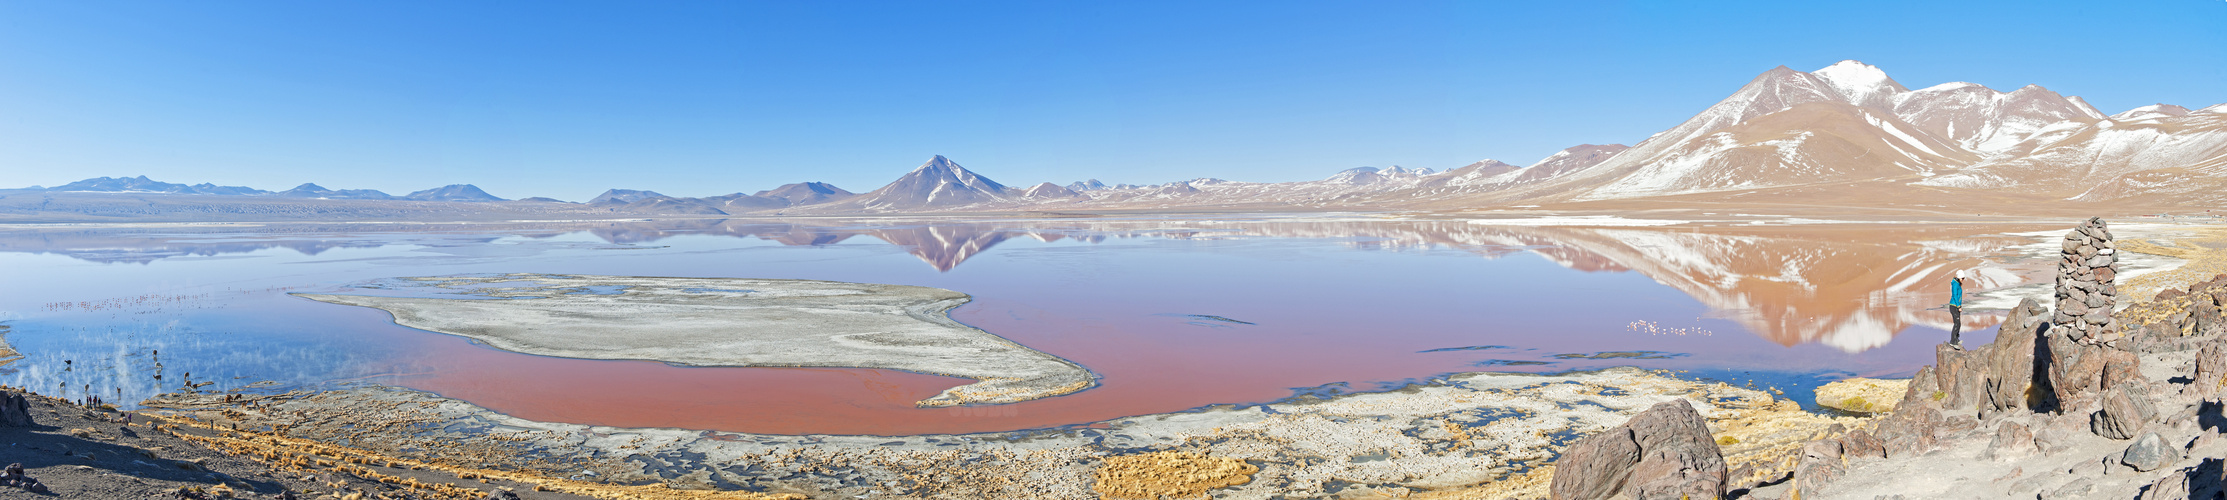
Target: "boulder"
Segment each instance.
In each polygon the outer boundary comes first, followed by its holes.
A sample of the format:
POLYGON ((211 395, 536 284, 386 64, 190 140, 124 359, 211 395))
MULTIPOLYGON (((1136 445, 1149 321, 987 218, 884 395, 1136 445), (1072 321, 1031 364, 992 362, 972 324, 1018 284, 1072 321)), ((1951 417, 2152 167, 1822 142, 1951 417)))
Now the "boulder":
POLYGON ((1714 456, 1714 471, 1711 470, 1711 458, 1672 449, 1656 449, 1648 451, 1646 457, 1633 466, 1630 483, 1633 498, 1645 500, 1679 500, 1697 498, 1721 498, 1724 494, 1728 477, 1721 455, 1714 456))
POLYGON ((2027 298, 2012 310, 2000 329, 1997 337, 1988 349, 1987 367, 1988 375, 1985 385, 1988 406, 1992 411, 2031 410, 2038 398, 2034 387, 2037 345, 2045 332, 2047 311, 2038 300, 2027 298))
POLYGON ((2133 441, 2121 455, 2121 463, 2143 472, 2153 471, 2176 462, 2182 459, 2179 449, 2167 443, 2161 436, 2154 432, 2150 432, 2133 441))
POLYGON ((1910 380, 1902 400, 1896 405, 1897 409, 1936 405, 1934 396, 1938 391, 1934 368, 1929 365, 1920 367, 1910 380))
POLYGON ((2200 396, 2207 396, 2217 393, 2221 387, 2222 375, 2227 372, 2227 349, 2217 342, 2205 344, 2198 354, 2195 361, 2195 374, 2189 388, 2192 394, 2200 396))
POLYGON ((1802 498, 1819 498, 1819 490, 1844 476, 1846 472, 1845 463, 1842 458, 1843 451, 1839 442, 1835 440, 1818 440, 1804 446, 1803 455, 1796 468, 1794 476, 1794 488, 1802 498))
POLYGON ((22 395, 7 391, 0 391, 0 427, 21 427, 34 425, 27 399, 22 395))
POLYGON ((2100 379, 2104 363, 2103 348, 2081 344, 2067 335, 2057 333, 2060 329, 2053 327, 2047 336, 2048 360, 2048 380, 2055 404, 2060 412, 2085 410, 2092 398, 2091 389, 2100 384, 2100 379))
POLYGON ((1839 437, 1845 457, 1852 459, 1863 458, 1887 458, 1887 453, 1884 442, 1871 433, 1858 428, 1839 437))
POLYGON ((1921 405, 1905 407, 1886 417, 1879 419, 1876 428, 1878 438, 1882 441, 1888 457, 1897 458, 1920 455, 1938 448, 1937 428, 1943 420, 1940 410, 1930 406, 1921 405))
POLYGON ((1984 400, 1985 375, 1982 363, 1983 353, 1976 351, 1966 351, 1938 343, 1936 347, 1936 361, 1934 374, 1936 383, 1944 394, 1940 401, 1940 407, 1945 410, 1960 410, 1971 409, 1984 400))
POLYGON ((2206 458, 2197 466, 2178 469, 2154 482, 2144 490, 2139 499, 2149 500, 2215 499, 2227 494, 2227 467, 2223 467, 2223 460, 2216 458, 2206 458))
POLYGON ((2140 371, 2140 359, 2136 353, 2123 350, 2111 349, 2102 349, 2102 368, 2099 388, 2108 389, 2120 386, 2132 381, 2148 382, 2140 371))
POLYGON ((1625 495, 1642 499, 1721 498, 1726 490, 1727 468, 1720 449, 1708 430, 1706 421, 1685 399, 1675 399, 1654 406, 1615 428, 1586 438, 1567 449, 1555 463, 1556 469, 1550 485, 1550 497, 1557 500, 1602 499, 1625 495))
POLYGON ((1984 455, 1991 460, 2008 461, 2029 457, 2039 452, 2034 434, 2024 425, 2017 422, 2004 422, 1997 430, 1984 455))
POLYGON ((2155 414, 2146 392, 2136 385, 2130 384, 2105 391, 2101 400, 2101 408, 2091 415, 2091 429, 2095 434, 2109 438, 2123 440, 2135 437, 2155 414))

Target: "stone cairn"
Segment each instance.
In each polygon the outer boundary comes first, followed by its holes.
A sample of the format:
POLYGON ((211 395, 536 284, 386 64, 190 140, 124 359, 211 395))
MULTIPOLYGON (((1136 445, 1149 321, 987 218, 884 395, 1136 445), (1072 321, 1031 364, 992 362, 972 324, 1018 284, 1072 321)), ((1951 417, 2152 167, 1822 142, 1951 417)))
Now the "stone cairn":
POLYGON ((2115 282, 2116 250, 2106 224, 2101 218, 2090 218, 2067 234, 2062 242, 2055 293, 2056 311, 2052 318, 2053 328, 2071 339, 2086 345, 2110 345, 2121 336, 2117 325, 2113 323, 2112 314, 2117 303, 2118 291, 2115 282))

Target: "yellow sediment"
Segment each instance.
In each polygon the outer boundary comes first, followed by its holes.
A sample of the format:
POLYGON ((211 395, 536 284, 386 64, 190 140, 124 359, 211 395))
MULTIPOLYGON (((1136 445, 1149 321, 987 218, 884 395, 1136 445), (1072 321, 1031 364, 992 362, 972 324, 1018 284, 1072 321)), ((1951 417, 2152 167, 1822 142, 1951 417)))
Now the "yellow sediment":
POLYGON ((5 366, 22 357, 19 352, 15 351, 6 341, 5 335, 10 331, 10 327, 4 325, 0 325, 0 366, 5 366))
POLYGON ((1908 388, 1909 380, 1887 380, 1864 378, 1849 378, 1820 386, 1815 391, 1818 405, 1858 413, 1883 413, 1893 411, 1908 388))
POLYGON ((1233 458, 1216 457, 1185 451, 1163 451, 1143 454, 1108 457, 1096 472, 1093 487, 1103 498, 1116 499, 1204 498, 1211 489, 1247 484, 1258 467, 1233 458))
POLYGON ((1545 465, 1496 481, 1466 488, 1435 491, 1424 491, 1413 494, 1409 498, 1428 500, 1501 500, 1509 498, 1547 498, 1554 470, 1553 466, 1545 465))
POLYGON ((559 492, 602 499, 679 500, 802 500, 804 496, 792 494, 768 494, 734 491, 676 490, 662 484, 638 486, 616 485, 556 478, 532 471, 499 471, 446 465, 391 457, 367 450, 262 432, 225 429, 188 418, 146 415, 150 420, 145 426, 225 453, 258 461, 283 472, 313 473, 317 472, 342 473, 407 490, 415 497, 438 499, 473 500, 484 498, 485 491, 436 481, 427 481, 383 473, 366 466, 425 471, 454 476, 461 482, 508 481, 535 485, 537 490, 559 492), (185 432, 188 427, 208 434, 185 432))
POLYGON ((2188 262, 2177 268, 2144 274, 2124 280, 2119 284, 2122 298, 2144 301, 2167 289, 2183 289, 2192 284, 2208 280, 2220 274, 2227 273, 2227 227, 2187 227, 2185 236, 2170 238, 2126 238, 2114 243, 2119 251, 2180 258, 2188 262))

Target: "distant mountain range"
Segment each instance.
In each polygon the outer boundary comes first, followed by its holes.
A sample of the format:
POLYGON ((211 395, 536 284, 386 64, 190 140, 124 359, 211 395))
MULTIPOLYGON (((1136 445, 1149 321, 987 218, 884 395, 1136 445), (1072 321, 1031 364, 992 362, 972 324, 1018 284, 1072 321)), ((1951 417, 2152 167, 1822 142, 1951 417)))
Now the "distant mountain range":
MULTIPOLYGON (((1489 159, 1448 170, 1364 167, 1345 170, 1316 181, 1257 183, 1205 178, 1148 185, 1108 185, 1094 179, 1062 185, 1046 182, 1023 188, 1001 183, 939 155, 881 188, 857 194, 822 182, 795 183, 764 191, 698 198, 673 197, 646 190, 612 189, 574 209, 548 208, 560 212, 704 215, 1195 209, 1288 210, 1408 210, 1540 205, 1614 207, 1624 203, 1767 203, 1829 205, 1862 208, 2085 203, 2111 203, 2166 207, 2227 202, 2227 103, 2195 110, 2161 103, 2107 116, 2081 99, 2031 85, 2007 93, 1963 81, 1910 90, 1879 69, 1853 60, 1810 72, 1773 68, 1685 122, 1633 144, 1576 145, 1524 167, 1489 159)), ((142 177, 87 179, 42 191, 275 197, 339 200, 504 202, 470 185, 452 185, 396 197, 373 190, 329 190, 311 183, 276 193, 244 187, 163 183, 142 177)), ((513 203, 560 204, 556 199, 530 198, 513 203)))
POLYGON ((290 198, 325 199, 443 201, 484 202, 507 200, 493 196, 470 184, 458 184, 414 192, 399 198, 380 191, 364 189, 331 190, 313 183, 306 183, 286 191, 275 192, 239 186, 218 186, 207 183, 191 185, 154 181, 143 175, 129 178, 100 177, 88 179, 50 188, 34 187, 19 189, 23 191, 105 193, 208 195, 227 196, 268 196, 290 198))

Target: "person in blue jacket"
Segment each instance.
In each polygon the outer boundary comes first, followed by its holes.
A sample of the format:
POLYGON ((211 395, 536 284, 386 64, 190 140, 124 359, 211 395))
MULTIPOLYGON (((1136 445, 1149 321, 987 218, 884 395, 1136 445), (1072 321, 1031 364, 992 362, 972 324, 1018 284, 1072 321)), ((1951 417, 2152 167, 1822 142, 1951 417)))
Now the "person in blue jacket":
POLYGON ((1952 316, 1952 324, 1948 345, 1961 351, 1960 337, 1961 327, 1961 310, 1963 302, 1963 282, 1967 273, 1963 270, 1957 270, 1952 279, 1950 300, 1948 304, 1948 308, 1952 316))

